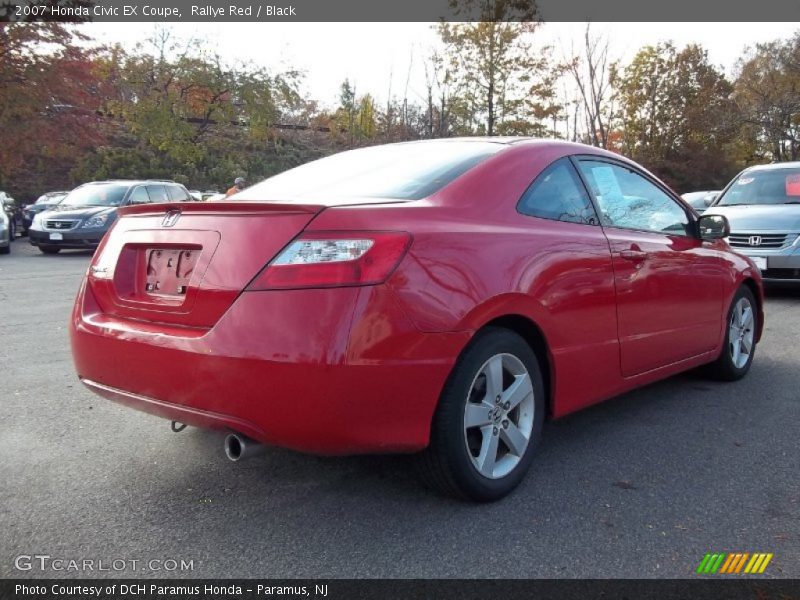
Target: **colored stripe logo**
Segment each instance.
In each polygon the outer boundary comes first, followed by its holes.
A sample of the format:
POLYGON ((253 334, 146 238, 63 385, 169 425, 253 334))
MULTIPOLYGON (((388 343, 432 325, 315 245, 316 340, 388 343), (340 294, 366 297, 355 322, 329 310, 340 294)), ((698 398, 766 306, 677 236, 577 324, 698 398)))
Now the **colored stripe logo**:
POLYGON ((706 553, 696 570, 697 574, 762 574, 774 556, 772 553, 706 553))

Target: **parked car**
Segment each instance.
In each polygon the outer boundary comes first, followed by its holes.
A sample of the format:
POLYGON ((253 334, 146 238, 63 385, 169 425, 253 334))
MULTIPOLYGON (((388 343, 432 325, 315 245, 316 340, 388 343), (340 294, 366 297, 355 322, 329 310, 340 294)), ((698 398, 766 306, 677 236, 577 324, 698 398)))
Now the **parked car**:
POLYGON ((8 220, 8 230, 9 240, 13 242, 15 240, 17 232, 21 230, 21 212, 13 197, 12 197, 5 192, 0 191, 0 205, 8 220))
POLYGON ((5 210, 0 210, 0 254, 10 254, 10 245, 13 238, 12 235, 12 225, 9 217, 5 210))
POLYGON ((64 191, 57 191, 53 192, 48 192, 39 196, 35 203, 26 205, 22 211, 22 234, 26 236, 35 215, 50 209, 54 206, 58 205, 66 196, 70 192, 64 191))
POLYGON ((720 193, 720 190, 714 191, 707 191, 691 192, 682 194, 682 198, 700 214, 704 213, 717 197, 720 193))
POLYGON ((214 190, 208 190, 202 193, 202 201, 212 201, 220 198, 224 198, 224 194, 214 190))
POLYGON ((193 201, 202 201, 203 199, 202 192, 198 190, 189 190, 189 193, 193 201))
POLYGON ((235 201, 167 207, 150 205, 122 208, 116 225, 97 250, 77 298, 70 325, 73 356, 79 380, 100 396, 185 424, 228 430, 225 449, 232 460, 248 457, 260 442, 320 454, 417 452, 425 479, 443 492, 478 501, 495 500, 510 492, 522 479, 532 460, 545 418, 559 417, 626 391, 701 365, 713 377, 734 381, 748 373, 763 326, 763 292, 758 268, 726 245, 727 223, 723 216, 698 217, 669 188, 637 164, 605 150, 558 141, 478 138, 428 141, 365 148, 328 157, 282 173, 240 192, 235 201))
POLYGON ((187 202, 192 199, 185 187, 174 182, 163 180, 113 180, 87 183, 71 191, 57 206, 35 215, 29 231, 29 242, 45 254, 56 254, 62 249, 94 249, 117 218, 117 212, 120 207, 158 203, 187 202))
POLYGON ((730 221, 731 231, 728 242, 737 251, 750 257, 760 269, 765 280, 787 282, 800 282, 800 161, 757 166, 746 169, 731 181, 707 213, 724 216, 730 221))

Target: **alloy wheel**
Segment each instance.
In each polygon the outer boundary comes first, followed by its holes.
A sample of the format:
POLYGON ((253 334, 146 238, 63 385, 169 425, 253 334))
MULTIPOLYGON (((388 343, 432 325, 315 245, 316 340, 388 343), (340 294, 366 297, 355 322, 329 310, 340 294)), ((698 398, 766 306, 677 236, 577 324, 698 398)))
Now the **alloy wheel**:
POLYGON ((747 363, 752 353, 754 338, 754 326, 755 322, 753 308, 750 300, 746 297, 740 297, 734 307, 731 316, 729 327, 729 349, 731 358, 734 365, 737 369, 743 368, 747 363))
POLYGON ((468 394, 464 415, 464 437, 470 459, 475 469, 483 476, 490 479, 497 479, 508 475, 522 459, 531 440, 534 420, 534 394, 530 375, 521 360, 510 354, 497 354, 485 362, 474 379, 468 394))

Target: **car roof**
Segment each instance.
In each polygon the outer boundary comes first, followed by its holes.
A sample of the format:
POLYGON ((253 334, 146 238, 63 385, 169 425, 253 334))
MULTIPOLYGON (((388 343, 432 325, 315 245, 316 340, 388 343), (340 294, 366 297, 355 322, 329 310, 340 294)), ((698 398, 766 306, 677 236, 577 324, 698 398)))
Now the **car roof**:
POLYGON ((172 180, 158 179, 137 179, 133 180, 129 179, 111 179, 107 180, 88 182, 82 185, 96 185, 119 184, 135 185, 140 184, 169 184, 182 185, 172 180))
POLYGON ((800 169, 800 161, 794 161, 792 162, 782 162, 759 165, 755 165, 747 168, 745 171, 748 172, 766 170, 794 169, 800 169))
POLYGON ((468 137, 459 137, 439 138, 419 140, 414 140, 403 142, 397 142, 394 144, 437 144, 460 143, 473 142, 492 143, 504 145, 522 144, 531 145, 544 145, 561 144, 567 146, 574 146, 577 148, 593 148, 584 144, 575 143, 564 140, 548 138, 538 138, 522 136, 470 136, 468 137))
POLYGON ((433 139, 409 141, 383 145, 434 144, 465 143, 474 142, 489 143, 501 145, 508 147, 503 152, 509 151, 513 148, 525 149, 536 148, 558 148, 564 151, 564 155, 589 155, 599 157, 605 157, 629 164, 647 172, 651 176, 656 177, 639 164, 624 156, 612 151, 590 145, 553 138, 538 138, 519 136, 496 137, 492 136, 477 136, 470 137, 437 138, 433 139))

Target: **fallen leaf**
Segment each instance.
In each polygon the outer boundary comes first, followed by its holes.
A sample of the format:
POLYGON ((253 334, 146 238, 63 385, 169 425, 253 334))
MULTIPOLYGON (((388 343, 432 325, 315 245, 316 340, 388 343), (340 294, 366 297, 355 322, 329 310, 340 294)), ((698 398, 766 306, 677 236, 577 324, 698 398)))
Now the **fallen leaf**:
POLYGON ((632 490, 637 489, 636 486, 635 486, 628 481, 621 480, 613 483, 612 485, 621 489, 632 490))

